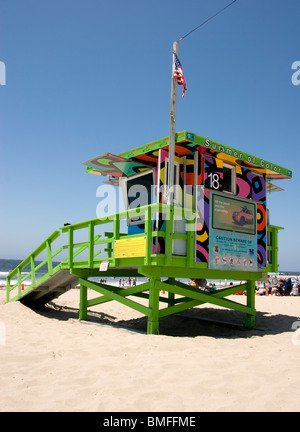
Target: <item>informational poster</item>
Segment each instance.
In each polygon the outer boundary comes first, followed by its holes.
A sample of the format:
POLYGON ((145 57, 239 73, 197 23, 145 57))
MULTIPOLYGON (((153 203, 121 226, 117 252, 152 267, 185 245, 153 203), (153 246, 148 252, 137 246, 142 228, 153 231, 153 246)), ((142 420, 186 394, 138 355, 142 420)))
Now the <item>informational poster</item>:
POLYGON ((256 235, 256 204, 252 202, 229 197, 217 194, 212 194, 211 218, 212 216, 211 224, 214 229, 224 229, 230 231, 235 231, 249 234, 256 235))
POLYGON ((256 204, 251 202, 246 201, 220 195, 213 194, 211 202, 211 216, 209 238, 209 267, 212 269, 241 271, 257 271, 257 248, 256 225, 256 204))
POLYGON ((115 240, 114 245, 114 258, 145 257, 146 255, 146 237, 145 236, 141 237, 136 237, 128 238, 117 240, 115 240))

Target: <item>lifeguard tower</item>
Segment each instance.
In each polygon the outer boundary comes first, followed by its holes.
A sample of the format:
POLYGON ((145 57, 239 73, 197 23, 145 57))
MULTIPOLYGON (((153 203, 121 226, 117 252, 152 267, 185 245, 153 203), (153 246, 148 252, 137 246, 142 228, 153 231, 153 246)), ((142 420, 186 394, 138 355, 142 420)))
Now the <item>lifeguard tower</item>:
POLYGON ((79 318, 87 320, 88 307, 115 300, 148 316, 147 333, 158 334, 160 318, 203 304, 212 304, 246 313, 246 327, 255 326, 255 281, 266 278, 268 272, 276 272, 278 268, 278 231, 281 227, 270 225, 267 204, 267 191, 282 190, 273 184, 273 180, 292 178, 292 172, 276 164, 188 131, 176 133, 173 159, 170 157, 168 136, 116 155, 107 153, 84 162, 87 172, 108 177, 108 185, 120 187, 125 201, 125 210, 86 221, 65 226, 54 232, 7 277, 7 301, 22 300, 25 304, 36 305, 43 304, 80 283, 79 318), (180 282, 184 278, 203 280, 216 279, 222 280, 227 279, 238 281, 237 285, 223 288, 211 293, 180 282), (148 278, 147 282, 139 285, 123 288, 95 281, 112 276, 118 278, 139 276, 148 278), (226 298, 242 290, 246 291, 247 300, 245 305, 226 298), (67 250, 67 257, 54 267, 53 262, 62 250, 67 250), (67 237, 64 245, 54 251, 55 241, 62 236, 67 237), (47 266, 47 274, 37 280, 36 271, 43 266, 47 266), (77 232, 85 232, 85 241, 75 241, 77 232), (88 298, 88 288, 99 293, 98 297, 88 298), (47 257, 37 265, 36 260, 42 251, 47 257), (24 280, 31 277, 31 285, 23 289, 24 280), (169 183, 171 169, 174 176, 171 188, 169 183), (25 267, 29 269, 27 275, 23 276, 25 267), (11 284, 12 278, 17 278, 17 283, 11 284), (160 294, 161 290, 166 292, 165 297, 160 294), (239 281, 245 281, 244 285, 240 286, 239 281))

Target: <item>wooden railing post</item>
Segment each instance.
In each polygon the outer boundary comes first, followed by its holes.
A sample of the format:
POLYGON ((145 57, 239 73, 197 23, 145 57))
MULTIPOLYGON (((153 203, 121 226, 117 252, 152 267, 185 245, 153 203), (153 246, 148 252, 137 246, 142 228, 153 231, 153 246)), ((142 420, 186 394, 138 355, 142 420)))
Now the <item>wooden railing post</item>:
POLYGON ((189 216, 186 220, 187 245, 187 262, 188 266, 190 266, 194 263, 195 259, 195 239, 196 223, 195 225, 196 213, 192 210, 190 210, 188 214, 189 216))
POLYGON ((73 227, 70 227, 68 231, 68 241, 69 245, 68 256, 68 265, 71 270, 73 267, 73 247, 74 243, 73 238, 73 227))
POLYGON ((173 206, 169 206, 169 214, 167 214, 165 240, 165 249, 166 265, 170 265, 172 260, 173 237, 172 234, 173 234, 174 218, 174 208, 173 206))
POLYGON ((90 221, 88 230, 88 264, 90 268, 93 268, 94 264, 94 222, 92 221, 90 221))
POLYGON ((269 271, 276 272, 278 271, 279 264, 278 261, 278 232, 279 230, 283 230, 284 228, 277 226, 270 225, 267 230, 268 232, 267 249, 267 267, 269 271), (268 252, 272 253, 271 254, 271 257, 268 256, 268 252))
POLYGON ((49 238, 46 242, 47 257, 48 267, 48 273, 51 274, 52 274, 53 270, 52 260, 51 249, 51 242, 49 238))
POLYGON ((8 303, 10 300, 10 287, 11 277, 8 275, 6 279, 6 302, 8 303))
POLYGON ((31 286, 34 287, 35 287, 35 259, 34 255, 32 255, 30 256, 31 268, 31 286))
POLYGON ((18 295, 21 296, 21 270, 20 266, 17 270, 18 286, 18 295))
POLYGON ((152 213, 151 204, 149 204, 147 209, 145 213, 145 226, 146 246, 146 252, 145 263, 146 265, 150 263, 150 256, 151 258, 153 240, 152 233, 152 221, 151 216, 152 218, 152 213))
POLYGON ((120 217, 118 213, 116 213, 114 219, 113 232, 113 236, 114 240, 118 240, 120 237, 120 226, 119 221, 120 223, 120 217))

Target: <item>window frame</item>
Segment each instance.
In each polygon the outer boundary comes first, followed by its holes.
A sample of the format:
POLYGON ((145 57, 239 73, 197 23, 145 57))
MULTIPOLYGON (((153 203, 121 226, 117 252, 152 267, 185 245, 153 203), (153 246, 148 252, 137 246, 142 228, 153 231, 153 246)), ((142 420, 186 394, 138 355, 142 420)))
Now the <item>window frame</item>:
POLYGON ((236 195, 236 165, 230 163, 224 162, 223 163, 223 185, 222 192, 226 194, 235 195, 236 195), (231 171, 231 190, 225 190, 224 187, 224 168, 230 169, 231 171))

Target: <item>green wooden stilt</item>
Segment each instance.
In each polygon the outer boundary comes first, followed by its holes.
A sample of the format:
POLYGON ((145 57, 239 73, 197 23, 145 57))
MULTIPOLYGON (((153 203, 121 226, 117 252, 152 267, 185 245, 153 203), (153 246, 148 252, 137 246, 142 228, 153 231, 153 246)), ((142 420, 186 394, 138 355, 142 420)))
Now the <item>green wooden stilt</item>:
POLYGON ((255 285, 255 281, 247 281, 247 306, 252 309, 254 310, 254 314, 246 314, 245 326, 251 328, 255 326, 255 285))
POLYGON ((150 278, 149 285, 149 308, 150 312, 148 317, 147 328, 147 334, 159 334, 159 287, 157 283, 161 280, 160 279, 154 278, 150 278))
MULTIPOLYGON (((175 305, 175 294, 171 292, 168 292, 168 306, 170 307, 175 305)), ((169 280, 171 284, 172 283, 176 280, 173 278, 168 278, 168 282, 169 280)))
POLYGON ((83 284, 81 282, 80 287, 80 296, 79 315, 79 319, 82 320, 87 320, 87 287, 83 284))

